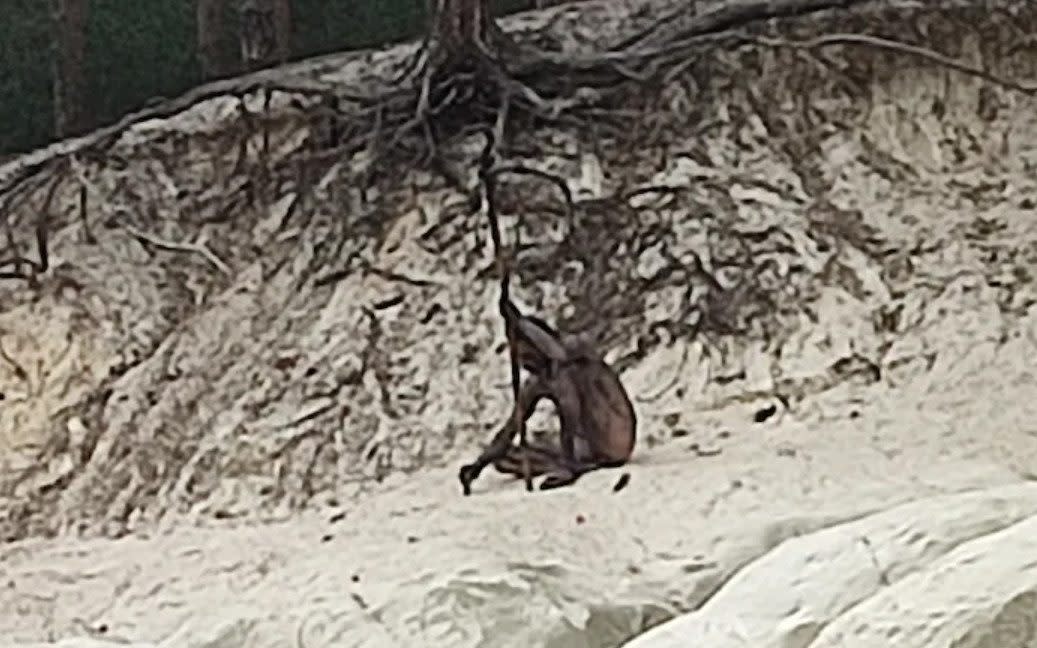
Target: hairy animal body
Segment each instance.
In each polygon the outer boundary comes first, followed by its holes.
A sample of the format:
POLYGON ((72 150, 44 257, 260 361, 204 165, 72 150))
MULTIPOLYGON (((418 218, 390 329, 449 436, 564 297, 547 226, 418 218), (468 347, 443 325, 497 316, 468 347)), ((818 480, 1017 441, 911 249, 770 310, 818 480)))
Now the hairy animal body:
MULTIPOLYGON (((635 443, 636 419, 632 404, 618 377, 584 335, 561 335, 545 321, 532 315, 524 315, 510 299, 510 270, 502 252, 501 236, 495 205, 495 177, 502 169, 492 169, 493 134, 485 132, 487 141, 481 157, 479 174, 485 191, 487 215, 500 281, 499 311, 504 321, 510 356, 514 403, 512 415, 476 460, 460 469, 459 476, 465 496, 470 494, 471 482, 491 463, 500 471, 525 477, 527 491, 532 489, 531 477, 547 474, 540 489, 553 488, 571 483, 590 470, 621 465, 629 459, 635 443), (560 419, 560 442, 558 446, 528 444, 525 424, 539 402, 545 398, 554 403, 560 419), (520 367, 531 374, 524 383, 520 381, 520 367), (519 439, 517 447, 511 441, 517 435, 519 439)), ((559 182, 571 211, 571 196, 563 182, 559 182)))
POLYGON ((520 357, 530 375, 522 385, 512 413, 475 461, 462 467, 459 476, 464 494, 471 494, 471 484, 487 466, 492 464, 499 472, 523 477, 526 464, 532 477, 546 475, 539 489, 545 490, 571 484, 584 474, 594 469, 619 467, 629 460, 636 443, 636 417, 632 403, 618 376, 581 335, 554 337, 559 347, 567 350, 567 354, 554 368, 554 376, 547 371, 552 359, 527 341, 520 340, 520 357), (538 444, 514 445, 513 440, 517 433, 516 422, 528 420, 539 402, 545 398, 555 405, 560 425, 559 444, 538 444))

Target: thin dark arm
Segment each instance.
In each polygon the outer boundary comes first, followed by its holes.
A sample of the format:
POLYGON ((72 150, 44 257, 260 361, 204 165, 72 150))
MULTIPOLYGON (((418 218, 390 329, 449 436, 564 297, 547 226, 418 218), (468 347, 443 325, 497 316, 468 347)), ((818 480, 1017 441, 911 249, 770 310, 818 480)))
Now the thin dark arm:
POLYGON ((535 377, 531 377, 521 388, 513 410, 497 433, 475 461, 461 468, 459 475, 465 494, 470 493, 470 484, 486 466, 503 457, 507 454, 511 446, 512 441, 519 430, 517 422, 525 423, 533 413, 538 402, 549 394, 542 382, 535 377))

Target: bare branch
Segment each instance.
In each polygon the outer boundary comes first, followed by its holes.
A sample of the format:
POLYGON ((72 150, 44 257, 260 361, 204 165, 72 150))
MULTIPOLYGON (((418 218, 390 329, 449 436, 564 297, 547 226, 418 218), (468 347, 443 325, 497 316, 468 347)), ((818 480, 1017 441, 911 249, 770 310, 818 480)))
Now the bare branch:
POLYGON ((195 243, 179 243, 166 240, 154 236, 126 223, 120 223, 122 227, 135 238, 159 248, 174 251, 194 253, 202 256, 219 271, 226 276, 231 276, 232 272, 229 266, 203 244, 195 243))
POLYGON ((837 45, 860 45, 879 48, 915 56, 968 75, 978 77, 997 85, 1026 94, 1037 94, 1037 84, 1028 84, 994 74, 982 69, 971 66, 927 48, 867 34, 836 33, 824 35, 809 40, 797 41, 756 36, 750 39, 754 42, 771 47, 785 47, 807 49, 814 49, 837 45))

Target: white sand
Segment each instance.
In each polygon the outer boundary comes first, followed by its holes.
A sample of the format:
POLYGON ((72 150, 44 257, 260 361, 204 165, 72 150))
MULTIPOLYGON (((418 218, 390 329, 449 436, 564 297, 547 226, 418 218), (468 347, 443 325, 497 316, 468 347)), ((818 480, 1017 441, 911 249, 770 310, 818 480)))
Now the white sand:
MULTIPOLYGON (((0 632, 9 646, 106 627, 109 638, 171 646, 283 646, 302 634, 305 646, 606 646, 679 609, 693 608, 723 581, 730 579, 697 613, 646 635, 631 646, 709 645, 804 646, 826 624, 832 628, 820 638, 843 637, 830 645, 869 645, 870 624, 851 622, 874 607, 876 618, 919 637, 899 611, 910 600, 923 609, 951 604, 916 594, 935 578, 951 581, 940 597, 960 591, 976 599, 976 618, 988 619, 1034 582, 1032 537, 1023 528, 1037 523, 1037 484, 1023 481, 1002 459, 1002 447, 1014 447, 1013 464, 1037 463, 1037 438, 1026 432, 1034 385, 1017 373, 993 378, 983 394, 949 387, 941 398, 904 403, 875 389, 860 418, 805 425, 790 420, 763 426, 731 422, 732 436, 714 442, 720 456, 697 459, 680 440, 638 455, 626 490, 610 493, 617 472, 590 474, 571 489, 528 496, 518 483, 487 475, 470 498, 461 498, 451 470, 426 473, 383 490, 331 524, 331 512, 292 518, 284 523, 243 527, 175 528, 147 537, 87 541, 27 542, 3 549, 0 632), (940 412, 956 421, 941 434, 933 409, 953 399, 959 403, 940 412), (986 575, 989 588, 952 571, 954 564, 986 575), (999 575, 971 564, 962 551, 980 562, 1005 560, 999 575), (889 600, 900 589, 917 598, 889 600), (778 446, 796 448, 794 457, 778 451, 778 446)), ((967 630, 959 614, 928 621, 927 631, 949 635, 967 630)), ((1015 348, 993 358, 1004 368, 1021 355, 1015 348)))
MULTIPOLYGON (((725 341, 727 355, 682 341, 662 343, 622 376, 638 407, 640 444, 630 467, 587 475, 571 488, 535 495, 489 471, 463 499, 455 475, 508 405, 492 286, 476 278, 475 236, 451 221, 436 235, 454 242, 439 255, 418 248, 418 234, 442 222, 452 195, 422 196, 396 219, 376 252, 379 265, 435 283, 420 291, 373 277, 352 277, 323 292, 301 277, 324 230, 273 235, 288 199, 282 197, 250 234, 284 261, 269 278, 241 241, 224 252, 237 274, 224 286, 206 262, 147 252, 124 232, 100 230, 106 248, 83 243, 72 218, 54 238, 54 258, 70 263, 87 288, 69 298, 57 290, 0 312, 5 350, 29 373, 0 362, 0 469, 32 464, 22 447, 54 448, 43 471, 0 504, 35 495, 34 526, 65 532, 54 540, 26 539, 0 546, 0 646, 264 648, 271 647, 503 648, 910 646, 972 648, 1033 647, 1037 621, 1037 293, 1037 222, 1032 201, 1037 192, 1037 108, 1033 99, 998 90, 995 116, 983 82, 876 58, 868 100, 850 101, 828 76, 810 98, 823 113, 810 168, 790 158, 775 123, 794 119, 800 76, 817 72, 816 59, 768 48, 757 58, 720 55, 712 130, 673 136, 662 169, 620 168, 613 173, 686 186, 695 205, 673 214, 674 254, 705 253, 709 210, 735 218, 747 231, 778 227, 788 239, 772 263, 812 292, 811 313, 768 344, 725 341), (369 324, 357 307, 408 290, 405 305, 381 311, 383 367, 344 387, 365 352, 369 324), (883 371, 878 383, 832 372, 832 364, 857 352, 883 371), (861 236, 830 234, 859 217, 894 252, 865 251, 861 236), (61 419, 102 386, 113 389, 101 413, 61 419), (793 399, 761 424, 752 418, 781 391, 793 399), (317 463, 320 435, 332 437, 338 458, 317 463), (431 302, 452 310, 429 326, 417 324, 431 302), (107 373, 134 353, 133 368, 108 385, 107 373), (122 538, 75 537, 79 524, 92 532, 130 532, 122 538), (263 492, 272 484, 285 492, 278 509, 263 492), (383 386, 397 409, 387 414, 377 394, 383 386), (311 484, 318 484, 305 514, 287 505, 307 501, 311 484), (610 489, 624 470, 632 479, 621 493, 610 489), (91 450, 84 466, 72 461, 85 443, 91 450), (296 455, 269 458, 293 442, 296 455), (50 501, 41 492, 68 482, 50 501), (717 377, 743 374, 726 386, 717 377)), ((959 23, 933 42, 990 69, 983 38, 959 23)), ((593 196, 603 191, 600 164, 589 146, 578 164, 554 163, 593 196)), ((645 294, 645 324, 673 319, 680 285, 645 294)), ((558 286, 539 285, 545 315, 554 317, 565 306, 558 286)), ((240 235, 233 224, 206 232, 209 241, 240 235)), ((1003 74, 1033 75, 1032 56, 1003 74)), ((169 185, 216 180, 170 173, 169 185)), ((678 111, 690 99, 676 86, 668 97, 678 111)), ((113 192, 117 173, 106 169, 96 182, 113 192)), ((0 517, 1 527, 25 533, 24 520, 0 517)), ((649 249, 638 262, 650 270, 661 258, 649 249)), ((108 217, 103 201, 92 202, 96 223, 108 217)))

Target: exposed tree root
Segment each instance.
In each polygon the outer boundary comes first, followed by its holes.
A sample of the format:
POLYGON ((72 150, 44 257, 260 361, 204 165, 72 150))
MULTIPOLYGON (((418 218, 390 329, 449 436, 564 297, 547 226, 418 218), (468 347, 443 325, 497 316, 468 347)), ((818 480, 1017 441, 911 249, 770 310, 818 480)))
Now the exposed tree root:
MULTIPOLYGON (((745 44, 812 49, 838 44, 880 48, 918 58, 1027 94, 1037 93, 1037 86, 1002 78, 920 45, 901 43, 869 34, 833 34, 802 42, 766 37, 759 33, 763 21, 824 11, 848 10, 870 4, 881 6, 876 0, 762 0, 731 5, 696 15, 690 2, 610 47, 584 54, 558 53, 518 41, 502 31, 490 17, 477 12, 471 22, 459 20, 457 13, 434 16, 421 46, 397 73, 384 80, 371 78, 348 90, 330 83, 279 79, 270 71, 235 80, 214 83, 126 116, 118 123, 55 147, 53 152, 11 170, 0 182, 0 226, 11 230, 9 211, 44 183, 72 175, 66 161, 78 156, 105 157, 124 132, 141 121, 173 116, 201 102, 221 96, 237 97, 242 104, 242 148, 251 135, 265 133, 262 119, 244 109, 245 98, 263 92, 267 108, 274 93, 287 93, 305 113, 323 121, 324 127, 314 129, 310 146, 300 153, 327 166, 339 159, 365 151, 370 161, 365 185, 371 185, 395 165, 430 168, 455 185, 464 184, 445 164, 439 149, 445 141, 490 127, 499 146, 508 141, 511 129, 557 123, 630 138, 628 109, 632 98, 656 95, 673 77, 682 73, 706 50, 745 44)), ((8 236, 7 259, 0 259, 0 279, 32 279, 46 271, 47 205, 34 229, 40 260, 32 261, 24 254, 16 232, 8 236)), ((444 6, 456 3, 480 4, 475 0, 440 0, 444 6)), ((266 136, 260 159, 267 159, 266 136)))
MULTIPOLYGON (((741 340, 773 339, 816 281, 839 281, 837 263, 816 271, 775 262, 797 255, 789 241, 796 225, 779 219, 749 231, 728 190, 735 184, 760 187, 796 202, 798 197, 755 177, 756 171, 725 169, 723 160, 685 186, 653 185, 656 170, 672 166, 654 153, 700 155, 688 130, 705 123, 710 104, 739 111, 722 129, 737 136, 748 119, 759 117, 767 129, 767 150, 789 154, 791 172, 808 185, 795 153, 816 154, 805 108, 772 129, 768 112, 747 89, 770 90, 766 68, 835 45, 843 52, 802 77, 781 73, 781 79, 813 81, 857 84, 846 99, 852 120, 866 110, 868 61, 852 65, 861 48, 881 49, 883 56, 937 64, 1027 93, 1031 86, 988 74, 921 46, 913 29, 885 27, 867 9, 862 18, 803 25, 731 21, 731 14, 686 15, 685 11, 624 48, 603 44, 556 47, 544 35, 535 47, 488 35, 478 47, 456 49, 433 33, 406 64, 390 71, 380 63, 348 72, 349 80, 293 82, 270 74, 210 87, 128 118, 127 129, 137 119, 172 116, 207 98, 228 97, 241 107, 214 128, 215 138, 179 131, 175 121, 124 138, 118 129, 60 143, 49 157, 37 154, 0 171, 0 245, 11 240, 8 270, 24 281, 42 273, 40 290, 17 293, 26 300, 58 286, 92 250, 67 250, 68 243, 90 246, 90 224, 104 246, 119 232, 200 257, 206 251, 177 245, 205 240, 217 272, 187 274, 204 284, 174 303, 220 292, 243 266, 296 286, 299 309, 316 287, 368 272, 383 278, 386 291, 369 308, 377 314, 420 291, 424 326, 450 307, 433 278, 389 272, 375 263, 378 236, 411 190, 401 179, 400 167, 428 165, 465 193, 469 179, 451 166, 454 143, 477 131, 491 131, 504 146, 494 173, 519 173, 549 180, 567 192, 566 180, 510 161, 568 147, 538 135, 538 122, 615 132, 599 159, 627 170, 629 184, 592 199, 565 196, 565 208, 555 196, 501 183, 500 208, 510 215, 527 214, 534 231, 550 231, 549 241, 522 260, 522 276, 550 288, 541 294, 548 309, 560 285, 573 314, 560 313, 558 328, 594 331, 602 346, 620 352, 615 367, 622 369, 667 344, 699 337, 710 357, 721 356, 715 383, 735 381, 741 340), (176 185, 196 175, 177 164, 176 140, 189 140, 187 160, 214 160, 199 176, 210 186, 176 185), (275 196, 292 200, 281 217, 256 229, 250 202, 271 215, 275 196), (725 98, 722 86, 746 62, 753 81, 725 98), (354 193, 358 171, 379 182, 368 205, 354 193), (556 238, 552 219, 577 212, 579 224, 556 238), (687 248, 686 218, 698 218, 694 251, 687 248), (47 231, 60 241, 47 268, 47 231), (51 209, 43 198, 55 182, 62 184, 51 209), (793 56, 774 56, 767 48, 797 48, 793 56), (808 141, 797 149, 783 145, 797 137, 808 141), (79 227, 87 238, 76 241, 68 231, 79 227), (310 144, 298 144, 298 132, 310 134, 310 144), (887 40, 889 33, 902 34, 906 42, 887 40), (156 216, 177 227, 157 227, 156 216), (699 74, 718 74, 701 84, 699 74)), ((137 481, 141 469, 178 469, 189 479, 214 476, 219 468, 204 465, 222 453, 208 429, 183 430, 183 436, 161 431, 153 443, 139 445, 131 428, 119 429, 104 410, 110 386, 141 359, 129 352, 89 400, 68 410, 86 422, 91 435, 75 456, 74 493, 88 492, 90 470, 112 468, 129 484, 99 483, 105 501, 70 513, 70 520, 125 519, 131 509, 155 511, 206 497, 205 492, 153 494, 154 481, 137 481), (91 454, 103 434, 107 455, 91 454)), ((301 479, 301 493, 350 481, 354 463, 383 472, 399 465, 390 435, 366 424, 343 426, 348 415, 315 405, 322 418, 270 438, 293 443, 276 447, 278 492, 292 492, 284 480, 301 479)), ((63 527, 49 516, 61 488, 46 473, 57 450, 43 449, 17 490, 0 494, 29 492, 0 519, 4 536, 63 527)), ((452 194, 440 217, 412 241, 428 253, 474 255, 465 199, 452 194)), ((822 215, 800 229, 832 250, 847 244, 870 255, 879 248, 846 213, 821 204, 822 215)), ((373 405, 391 419, 409 411, 393 393, 387 341, 370 338, 370 369, 379 388, 373 405)), ((318 374, 290 384, 330 390, 319 398, 334 398, 347 376, 318 374)), ((831 7, 838 3, 739 3, 745 7, 831 7)), ((274 388, 260 390, 264 403, 287 397, 274 388)), ((661 399, 674 388, 672 380, 647 396, 661 399)), ((943 9, 913 6, 912 15, 934 15, 943 9)), ((415 174, 415 193, 428 186, 426 174, 415 174)), ((270 449, 265 441, 246 439, 248 449, 270 449)), ((781 388, 781 394, 799 394, 799 387, 781 388)), ((807 199, 825 194, 806 187, 807 199)), ((702 148, 718 142, 708 133, 702 148)), ((161 274, 178 269, 164 262, 161 274)), ((477 283, 493 270, 475 273, 477 283)), ((0 285, 6 295, 21 289, 0 285)), ((572 162, 571 150, 557 156, 572 162)))

